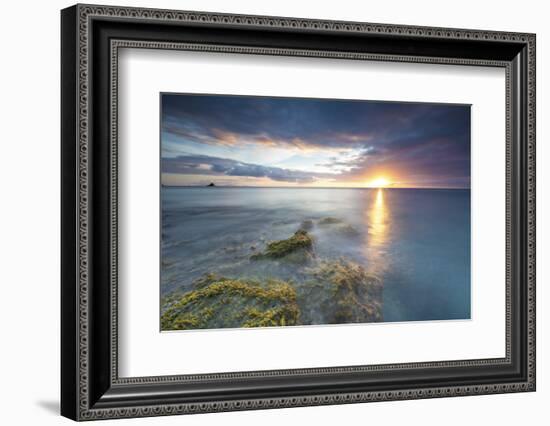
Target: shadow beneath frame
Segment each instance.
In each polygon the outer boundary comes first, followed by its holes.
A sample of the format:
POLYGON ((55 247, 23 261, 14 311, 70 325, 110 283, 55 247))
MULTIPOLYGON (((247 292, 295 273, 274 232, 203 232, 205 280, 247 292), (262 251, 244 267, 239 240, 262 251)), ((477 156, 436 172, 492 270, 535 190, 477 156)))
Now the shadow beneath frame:
POLYGON ((60 414, 60 408, 59 401, 55 400, 49 400, 45 401, 37 401, 36 404, 38 406, 51 414, 58 415, 60 414))

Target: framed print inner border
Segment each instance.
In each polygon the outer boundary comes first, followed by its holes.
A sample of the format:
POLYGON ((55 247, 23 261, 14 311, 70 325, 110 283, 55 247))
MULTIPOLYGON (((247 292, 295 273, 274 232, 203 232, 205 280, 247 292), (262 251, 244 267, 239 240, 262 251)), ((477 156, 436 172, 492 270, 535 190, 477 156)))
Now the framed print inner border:
POLYGON ((75 177, 74 183, 63 185, 62 192, 63 206, 62 254, 64 263, 73 265, 62 268, 62 307, 63 333, 62 348, 62 414, 80 420, 299 406, 527 391, 535 391, 535 35, 527 34, 284 18, 81 5, 64 10, 62 30, 62 50, 74 52, 74 63, 64 64, 64 91, 62 96, 64 116, 62 161, 64 166, 63 177, 75 177), (118 378, 117 278, 118 198, 117 169, 118 51, 122 48, 185 50, 281 56, 303 56, 340 59, 504 67, 506 73, 506 358, 433 362, 191 375, 118 378), (92 164, 90 157, 92 136, 90 126, 92 90, 99 90, 90 83, 90 68, 93 59, 91 29, 94 19, 148 23, 185 24, 327 33, 409 37, 418 40, 436 40, 499 42, 525 46, 520 60, 497 60, 334 51, 154 41, 128 38, 114 38, 109 40, 110 72, 107 88, 110 92, 110 149, 110 191, 108 195, 110 227, 110 300, 92 300, 90 295, 92 254, 90 249, 91 217, 95 208, 91 201, 98 197, 91 185, 92 164), (139 398, 127 391, 127 385, 142 386, 144 393, 157 385, 167 386, 185 383, 200 385, 227 379, 242 380, 246 378, 328 376, 335 374, 451 367, 497 366, 510 365, 513 357, 519 357, 524 370, 521 381, 507 380, 477 385, 459 385, 367 391, 339 391, 313 394, 275 395, 226 399, 222 396, 199 402, 171 401, 164 397, 155 402, 140 403, 139 398), (98 373, 90 363, 93 341, 99 338, 92 329, 91 305, 105 302, 109 321, 110 356, 100 359, 101 375, 97 384, 91 385, 91 376, 98 373), (520 338, 513 333, 514 326, 521 334, 520 353, 512 354, 512 340, 520 338), (526 255, 518 260, 520 267, 513 269, 512 260, 516 247, 526 255), (521 280, 524 292, 512 289, 512 280, 521 280), (512 311, 512 298, 521 304, 522 314, 512 311), (520 125, 512 126, 513 117, 518 116, 520 125), (515 149, 513 139, 522 142, 515 149), (75 111, 65 110, 71 103, 75 111), (74 86, 75 99, 70 95, 74 86), (521 164, 513 165, 516 158, 521 164))
MULTIPOLYGON (((354 372, 383 371, 410 368, 428 368, 490 365, 495 364, 509 364, 511 359, 511 293, 510 267, 507 268, 505 291, 505 358, 466 359, 462 360, 345 366, 318 368, 305 368, 274 370, 246 371, 237 372, 120 378, 118 374, 118 291, 118 161, 118 85, 119 51, 124 48, 170 50, 218 53, 308 57, 334 59, 379 61, 390 62, 480 66, 505 68, 506 100, 506 123, 508 123, 511 85, 510 78, 510 65, 502 61, 469 60, 450 58, 423 58, 399 55, 380 55, 288 49, 278 49, 217 45, 207 45, 187 43, 169 43, 134 40, 111 39, 110 44, 111 75, 110 79, 111 101, 111 226, 111 286, 112 290, 111 307, 112 348, 111 379, 113 383, 126 383, 139 384, 205 380, 238 379, 256 377, 291 376, 309 374, 328 374, 354 372)), ((511 191, 509 179, 506 183, 506 233, 510 231, 510 213, 511 191)), ((506 128, 506 162, 508 167, 511 160, 511 138, 510 129, 506 128)), ((506 260, 510 255, 509 239, 507 237, 506 260)))

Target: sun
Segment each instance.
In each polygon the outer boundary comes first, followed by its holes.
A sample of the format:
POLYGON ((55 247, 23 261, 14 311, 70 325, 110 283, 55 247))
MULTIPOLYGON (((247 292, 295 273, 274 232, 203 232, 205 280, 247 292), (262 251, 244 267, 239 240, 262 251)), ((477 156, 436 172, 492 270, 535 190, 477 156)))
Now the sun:
POLYGON ((367 186, 373 188, 382 188, 387 187, 392 184, 391 183, 387 178, 383 177, 378 177, 374 179, 367 183, 367 186))

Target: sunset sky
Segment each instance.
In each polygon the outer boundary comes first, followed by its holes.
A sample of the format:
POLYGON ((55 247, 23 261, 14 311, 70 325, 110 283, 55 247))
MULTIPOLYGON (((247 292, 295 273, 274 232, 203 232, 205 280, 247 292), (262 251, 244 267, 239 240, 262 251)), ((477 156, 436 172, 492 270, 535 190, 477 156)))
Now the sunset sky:
POLYGON ((161 160, 162 181, 164 185, 203 186, 212 182, 219 186, 271 186, 469 188, 470 184, 470 106, 464 105, 263 97, 204 95, 162 94, 161 139, 161 160))

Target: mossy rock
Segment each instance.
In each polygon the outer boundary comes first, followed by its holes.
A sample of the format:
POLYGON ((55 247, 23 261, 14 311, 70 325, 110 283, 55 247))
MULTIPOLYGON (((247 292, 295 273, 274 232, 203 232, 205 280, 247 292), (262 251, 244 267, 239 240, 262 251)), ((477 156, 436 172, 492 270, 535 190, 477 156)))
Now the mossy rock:
POLYGON ((251 280, 235 279, 220 277, 214 274, 207 274, 194 282, 194 290, 181 294, 172 294, 162 300, 161 330, 172 330, 255 327, 296 325, 299 317, 299 310, 296 300, 296 292, 293 286, 287 282, 275 280, 268 280, 263 283, 251 280))
POLYGON ((330 225, 339 224, 345 223, 342 219, 333 217, 326 217, 319 220, 318 224, 322 226, 330 225))
POLYGON ((333 227, 332 226, 332 231, 346 237, 356 237, 360 235, 359 231, 351 225, 344 223, 345 224, 340 224, 333 227))
POLYGON ((299 303, 301 310, 301 319, 304 324, 337 324, 346 323, 377 322, 382 321, 382 282, 376 277, 369 274, 361 265, 345 260, 321 262, 318 266, 308 271, 310 278, 300 290, 299 303))
POLYGON ((361 234, 352 226, 343 220, 339 218, 331 217, 327 217, 319 220, 318 225, 340 235, 348 237, 355 237, 361 234))
POLYGON ((255 254, 251 256, 250 260, 280 259, 283 259, 300 263, 310 258, 313 245, 313 240, 306 230, 300 229, 291 237, 287 239, 268 243, 266 249, 261 253, 255 254))

